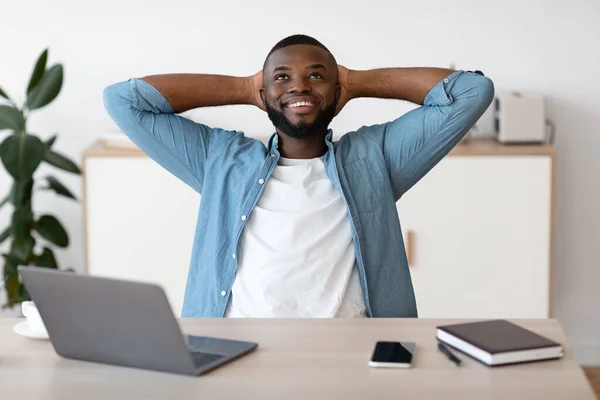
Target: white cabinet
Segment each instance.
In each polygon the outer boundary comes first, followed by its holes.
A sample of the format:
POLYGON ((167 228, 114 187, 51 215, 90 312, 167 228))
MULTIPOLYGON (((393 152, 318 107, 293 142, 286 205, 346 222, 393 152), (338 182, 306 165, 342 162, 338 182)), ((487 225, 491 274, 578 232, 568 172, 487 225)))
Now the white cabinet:
POLYGON ((181 312, 200 198, 198 194, 147 157, 113 150, 106 153, 87 153, 84 164, 84 182, 87 253, 87 271, 95 275, 142 281, 160 284, 164 288, 175 315, 179 316, 181 312))
POLYGON ((420 317, 454 318, 547 318, 549 314, 550 292, 550 250, 552 161, 550 155, 496 156, 448 156, 398 202, 399 215, 410 253, 410 267, 420 317))
MULTIPOLYGON (((402 227, 409 241, 411 269, 420 317, 497 318, 547 318, 549 314, 550 292, 550 261, 552 170, 552 151, 550 147, 504 146, 488 143, 479 145, 460 145, 407 193, 398 203, 402 227)), ((97 145, 86 152, 84 163, 84 193, 87 240, 87 271, 93 274, 158 283, 163 286, 176 315, 180 315, 190 258, 200 196, 137 150, 110 149, 97 145)))

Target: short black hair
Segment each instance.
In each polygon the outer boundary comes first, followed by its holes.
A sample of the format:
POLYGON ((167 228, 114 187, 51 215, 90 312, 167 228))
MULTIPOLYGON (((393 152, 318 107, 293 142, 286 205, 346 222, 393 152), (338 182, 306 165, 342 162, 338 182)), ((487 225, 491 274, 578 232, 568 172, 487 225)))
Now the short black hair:
POLYGON ((310 45, 319 47, 326 51, 335 61, 335 58, 328 48, 316 39, 307 35, 301 34, 295 34, 285 38, 281 40, 276 44, 272 48, 265 59, 263 70, 266 65, 267 61, 271 55, 273 53, 279 49, 294 45, 310 45))

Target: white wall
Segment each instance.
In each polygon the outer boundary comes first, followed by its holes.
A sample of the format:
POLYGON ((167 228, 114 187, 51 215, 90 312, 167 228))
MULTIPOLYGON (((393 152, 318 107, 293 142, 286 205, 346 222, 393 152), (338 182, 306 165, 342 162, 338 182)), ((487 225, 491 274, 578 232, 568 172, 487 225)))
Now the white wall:
MULTIPOLYGON (((37 54, 45 47, 50 46, 50 61, 65 63, 65 85, 61 95, 54 104, 31 116, 30 130, 45 135, 60 132, 56 148, 79 160, 84 149, 99 135, 116 130, 101 104, 101 90, 108 84, 134 76, 172 72, 199 72, 248 75, 258 71, 269 48, 282 37, 301 32, 315 36, 330 48, 340 63, 355 69, 389 66, 449 66, 451 62, 464 69, 480 69, 494 80, 496 88, 537 91, 548 97, 548 111, 557 128, 557 192, 554 282, 554 309, 582 363, 600 363, 600 214, 597 210, 600 199, 598 151, 600 147, 600 99, 599 92, 600 38, 600 2, 595 0, 561 1, 400 1, 304 1, 300 2, 250 1, 147 0, 143 1, 0 0, 0 84, 10 95, 21 96, 37 54)), ((53 212, 66 222, 72 241, 70 249, 58 253, 62 265, 80 268, 83 262, 82 211, 80 206, 44 193, 36 199, 36 210, 53 212)), ((265 114, 254 108, 241 106, 197 111, 189 115, 211 125, 239 129, 255 136, 267 136, 273 130, 265 114)), ((392 119, 411 108, 408 104, 377 100, 353 100, 332 124, 338 134, 358 126, 392 119)), ((56 172, 78 195, 81 191, 79 178, 56 172)), ((4 172, 0 173, 0 191, 8 191, 8 179, 4 172)), ((0 228, 9 222, 8 206, 0 214, 0 228)), ((489 112, 481 122, 482 129, 491 129, 489 112)))

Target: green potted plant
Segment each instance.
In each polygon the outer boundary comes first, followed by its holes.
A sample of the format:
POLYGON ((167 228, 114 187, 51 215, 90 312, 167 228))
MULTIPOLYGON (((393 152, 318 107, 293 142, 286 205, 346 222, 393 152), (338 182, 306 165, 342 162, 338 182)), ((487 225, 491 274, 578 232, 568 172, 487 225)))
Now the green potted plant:
POLYGON ((0 201, 0 209, 10 203, 13 209, 9 225, 5 228, 0 227, 0 245, 9 239, 10 243, 8 251, 2 254, 4 264, 2 278, 7 300, 3 308, 11 308, 30 298, 17 273, 17 265, 33 265, 51 268, 59 268, 53 250, 52 246, 67 247, 69 243, 68 234, 57 218, 51 215, 35 215, 32 205, 33 194, 40 190, 50 190, 64 197, 77 200, 73 194, 54 176, 34 176, 37 169, 43 162, 70 173, 80 174, 80 169, 76 163, 51 149, 57 137, 56 134, 44 141, 27 129, 27 121, 31 112, 36 111, 52 102, 58 95, 62 87, 63 79, 63 65, 57 63, 47 68, 48 48, 41 53, 36 62, 26 90, 26 101, 19 107, 0 86, 0 157, 2 164, 12 179, 12 184, 6 197, 0 201))

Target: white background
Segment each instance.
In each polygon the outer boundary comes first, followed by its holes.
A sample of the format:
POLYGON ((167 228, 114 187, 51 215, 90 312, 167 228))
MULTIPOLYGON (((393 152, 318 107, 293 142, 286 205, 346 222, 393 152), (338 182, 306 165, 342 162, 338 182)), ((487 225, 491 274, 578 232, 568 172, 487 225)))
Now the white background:
MULTIPOLYGON (((563 1, 478 1, 472 0, 438 1, 306 1, 296 2, 254 1, 148 0, 142 1, 0 0, 0 86, 20 102, 36 57, 46 47, 50 48, 49 63, 62 62, 65 67, 65 81, 62 93, 54 103, 30 116, 29 130, 45 137, 60 132, 55 148, 80 161, 83 151, 100 135, 117 131, 105 112, 101 100, 102 89, 113 82, 154 73, 193 72, 249 75, 259 70, 271 46, 290 33, 306 33, 322 41, 343 65, 356 69, 392 66, 448 66, 453 62, 459 69, 480 69, 495 82, 496 89, 540 92, 548 98, 548 114, 557 127, 557 184, 555 260, 553 280, 553 307, 581 363, 600 363, 600 211, 599 158, 600 140, 600 2, 593 0, 563 1)), ((50 211, 63 220, 71 237, 71 247, 58 253, 61 265, 79 269, 83 266, 82 206, 48 194, 37 196, 34 206, 38 213, 50 211)), ((248 105, 195 111, 188 116, 214 126, 244 130, 248 135, 266 137, 273 129, 265 114, 248 105)), ((363 125, 391 120, 412 107, 396 101, 353 100, 332 124, 337 135, 363 125)), ((58 172, 54 173, 78 195, 82 192, 80 178, 58 172)), ((0 192, 9 191, 9 179, 4 171, 0 171, 0 192)), ((9 223, 10 206, 0 211, 0 229, 9 223)), ((491 120, 488 112, 479 124, 483 132, 491 130, 491 120)), ((40 177, 48 173, 48 168, 39 170, 40 177)))

